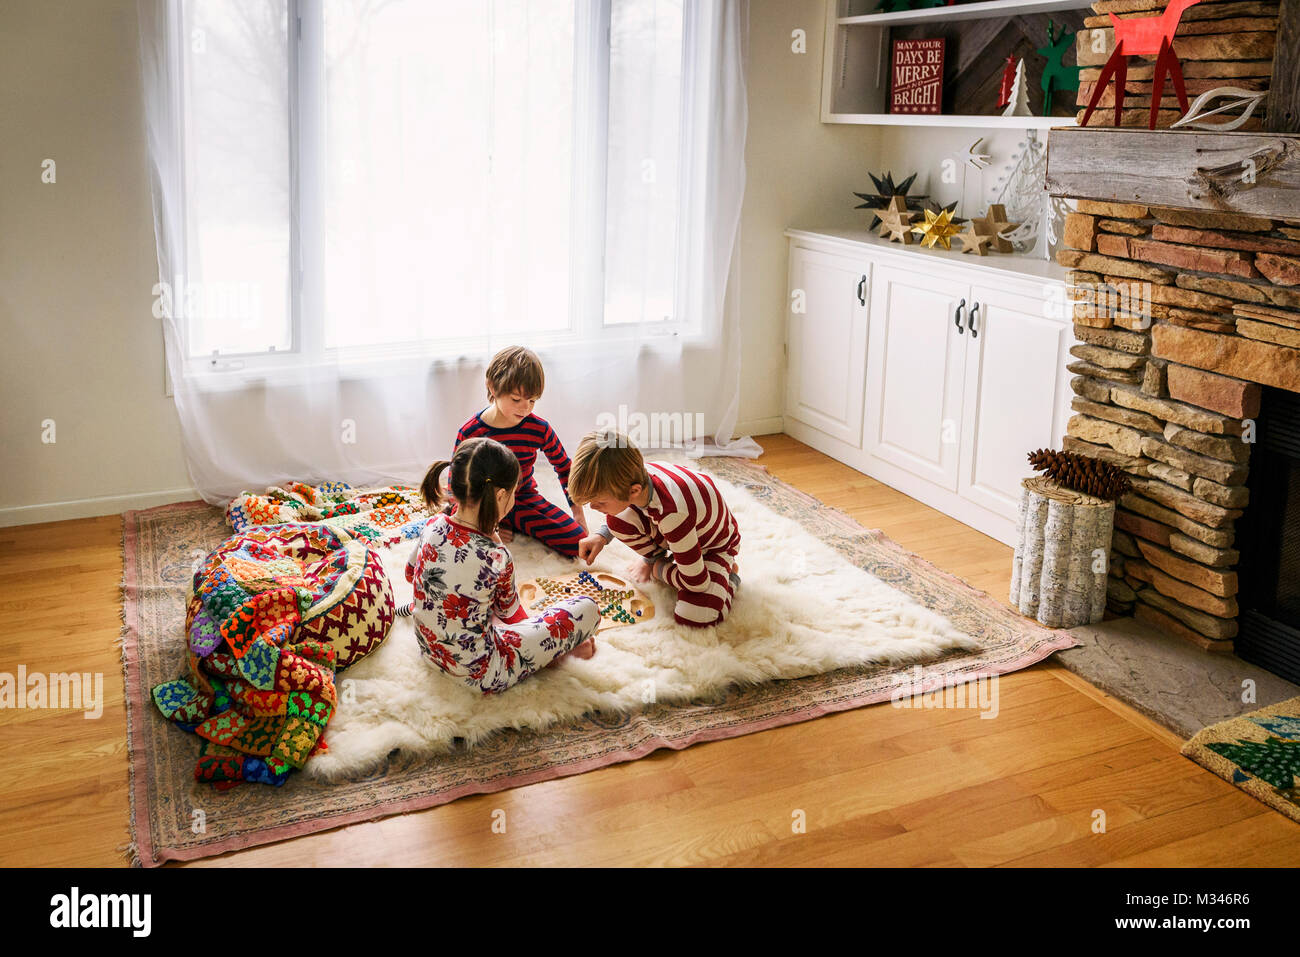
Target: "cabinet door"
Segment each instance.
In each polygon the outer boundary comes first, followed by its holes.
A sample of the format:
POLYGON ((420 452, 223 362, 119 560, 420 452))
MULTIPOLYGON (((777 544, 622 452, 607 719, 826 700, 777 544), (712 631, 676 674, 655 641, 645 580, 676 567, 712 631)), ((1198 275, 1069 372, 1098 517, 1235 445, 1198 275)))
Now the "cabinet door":
POLYGON ((963 444, 959 495, 1014 521, 1017 515, 1021 479, 1031 474, 1026 454, 1033 449, 1056 447, 1058 422, 1063 401, 1060 391, 1069 378, 1059 375, 1067 360, 1070 325, 1051 313, 1051 305, 1044 296, 1023 295, 978 285, 972 287, 972 314, 966 358, 963 444))
POLYGON ((962 392, 966 338, 964 324, 969 302, 969 286, 965 282, 888 265, 876 266, 870 322, 871 347, 868 365, 866 444, 871 455, 952 491, 956 491, 962 421, 962 392), (956 325, 959 309, 964 325, 956 325))
POLYGON ((869 263, 850 255, 796 247, 791 248, 789 310, 787 395, 786 414, 854 447, 861 447, 863 398, 866 358, 869 263))

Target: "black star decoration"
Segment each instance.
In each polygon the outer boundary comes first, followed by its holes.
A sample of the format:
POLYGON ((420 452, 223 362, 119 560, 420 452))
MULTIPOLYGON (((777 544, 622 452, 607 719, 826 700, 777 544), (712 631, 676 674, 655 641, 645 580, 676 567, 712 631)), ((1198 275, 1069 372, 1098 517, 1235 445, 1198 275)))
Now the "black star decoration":
POLYGON ((955 201, 943 207, 933 200, 926 199, 922 206, 922 211, 928 210, 937 215, 941 215, 946 212, 950 215, 950 221, 956 225, 967 221, 954 213, 959 202, 955 201))
MULTIPOLYGON (((854 192, 855 196, 865 201, 855 209, 885 210, 889 208, 891 200, 896 196, 904 197, 907 209, 920 213, 925 208, 922 203, 926 196, 907 196, 908 192, 918 175, 914 173, 897 186, 893 181, 892 172, 887 172, 881 177, 868 173, 876 190, 876 195, 854 192)), ((881 222, 879 215, 874 215, 868 229, 875 230, 881 222)))

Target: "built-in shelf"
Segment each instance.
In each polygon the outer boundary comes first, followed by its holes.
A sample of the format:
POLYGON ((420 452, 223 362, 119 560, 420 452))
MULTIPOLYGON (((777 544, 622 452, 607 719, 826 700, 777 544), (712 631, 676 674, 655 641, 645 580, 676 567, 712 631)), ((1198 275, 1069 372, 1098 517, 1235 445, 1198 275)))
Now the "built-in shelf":
POLYGON ((973 19, 987 19, 1001 16, 1022 15, 1070 10, 1078 10, 1087 5, 1075 0, 987 0, 982 2, 887 13, 876 13, 856 16, 836 17, 836 24, 843 26, 896 26, 925 23, 940 20, 951 21, 973 19))
POLYGON ((831 114, 824 122, 865 125, 979 128, 994 129, 1046 129, 1054 127, 1077 126, 1076 119, 1069 117, 956 115, 952 114, 919 115, 903 114, 831 114))
MULTIPOLYGON (((891 29, 959 21, 1002 20, 1010 16, 1076 13, 1075 25, 1092 12, 1087 0, 996 0, 890 13, 857 13, 874 8, 878 0, 826 0, 826 34, 823 55, 823 79, 821 119, 824 123, 866 125, 1000 129, 1042 129, 1077 126, 1076 116, 1010 116, 963 113, 920 114, 889 114, 890 49, 891 29)), ((956 28, 951 26, 941 32, 953 37, 956 28)))

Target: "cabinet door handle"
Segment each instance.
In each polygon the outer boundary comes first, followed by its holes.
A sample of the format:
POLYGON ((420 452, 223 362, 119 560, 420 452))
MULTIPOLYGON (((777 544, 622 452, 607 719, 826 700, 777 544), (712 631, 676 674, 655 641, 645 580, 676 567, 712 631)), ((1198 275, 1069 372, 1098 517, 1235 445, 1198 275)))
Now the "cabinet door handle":
POLYGON ((960 301, 959 305, 956 310, 955 319, 955 324, 960 334, 964 334, 965 330, 962 319, 964 319, 962 315, 966 307, 966 301, 963 297, 960 301))
POLYGON ((865 287, 867 279, 864 273, 857 287, 857 297, 860 304, 865 306, 865 287))
POLYGON ((977 300, 972 307, 969 318, 969 327, 972 338, 978 337, 978 331, 976 323, 981 307, 977 300))

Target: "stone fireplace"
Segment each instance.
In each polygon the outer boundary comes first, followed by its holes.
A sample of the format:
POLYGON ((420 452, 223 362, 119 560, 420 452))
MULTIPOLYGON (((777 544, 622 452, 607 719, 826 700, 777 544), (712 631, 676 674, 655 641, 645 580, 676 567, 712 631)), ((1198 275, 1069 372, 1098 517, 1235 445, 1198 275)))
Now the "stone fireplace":
MULTIPOLYGON (((1066 222, 1059 262, 1068 268, 1068 290, 1078 345, 1072 349, 1073 410, 1063 447, 1113 463, 1130 474, 1132 489, 1117 503, 1107 607, 1211 651, 1230 651, 1292 681, 1300 682, 1300 0, 1266 0, 1257 4, 1204 0, 1186 11, 1173 40, 1174 51, 1208 90, 1238 96, 1242 77, 1260 77, 1249 89, 1266 92, 1261 109, 1239 129, 1058 128, 1049 134, 1047 190, 1079 202, 1066 222), (1254 31, 1247 51, 1243 31, 1254 31)), ((1093 49, 1112 50, 1111 17, 1152 17, 1167 9, 1164 0, 1097 0, 1079 40, 1080 64, 1093 49)), ((1167 127, 1182 111, 1167 90, 1158 121, 1167 127)), ((1126 90, 1132 96, 1152 95, 1130 72, 1126 90)), ((1152 68, 1133 62, 1144 83, 1152 68)), ((1149 108, 1132 123, 1147 123, 1149 108)))
MULTIPOLYGON (((1068 268, 1077 346, 1072 349, 1075 399, 1064 448, 1108 461, 1129 472, 1133 487, 1117 506, 1108 605, 1113 612, 1133 615, 1162 631, 1179 635, 1209 650, 1231 650, 1240 632, 1242 573, 1237 524, 1252 502, 1251 455, 1269 424, 1260 418, 1264 387, 1300 392, 1300 207, 1294 220, 1227 212, 1083 200, 1067 222, 1060 262, 1068 268)), ((1285 403, 1272 403, 1281 420, 1292 414, 1285 403)))

